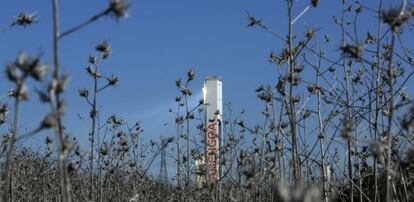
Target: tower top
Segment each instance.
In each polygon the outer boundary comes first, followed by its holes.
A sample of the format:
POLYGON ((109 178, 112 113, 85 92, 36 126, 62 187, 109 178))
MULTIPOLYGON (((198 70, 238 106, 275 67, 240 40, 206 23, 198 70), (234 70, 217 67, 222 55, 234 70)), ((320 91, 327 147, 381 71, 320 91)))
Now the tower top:
POLYGON ((222 78, 220 76, 212 75, 214 76, 209 76, 205 79, 206 81, 209 80, 215 80, 222 81, 222 78))

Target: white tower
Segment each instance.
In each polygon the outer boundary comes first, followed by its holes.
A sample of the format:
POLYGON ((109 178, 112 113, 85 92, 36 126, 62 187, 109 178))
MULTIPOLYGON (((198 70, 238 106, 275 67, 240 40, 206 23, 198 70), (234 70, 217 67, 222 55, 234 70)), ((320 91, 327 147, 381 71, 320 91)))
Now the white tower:
POLYGON ((207 77, 205 81, 203 90, 205 107, 205 116, 206 135, 205 139, 206 147, 206 159, 207 171, 209 180, 213 182, 218 180, 220 176, 220 163, 219 159, 220 159, 219 149, 221 145, 222 135, 222 80, 216 76, 207 77))

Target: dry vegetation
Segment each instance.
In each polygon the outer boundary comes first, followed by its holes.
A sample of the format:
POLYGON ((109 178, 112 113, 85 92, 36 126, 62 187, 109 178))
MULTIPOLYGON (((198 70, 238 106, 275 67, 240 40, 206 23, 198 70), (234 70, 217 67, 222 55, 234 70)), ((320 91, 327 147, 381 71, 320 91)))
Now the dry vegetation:
MULTIPOLYGON (((339 47, 332 43, 330 37, 319 33, 320 27, 308 28, 304 34, 294 32, 295 22, 307 12, 313 12, 318 9, 319 0, 312 0, 301 14, 293 14, 294 0, 279 1, 280 5, 286 5, 287 21, 286 33, 276 33, 261 20, 248 13, 248 27, 259 29, 273 36, 285 45, 279 50, 270 54, 269 61, 274 64, 278 83, 259 86, 255 92, 263 105, 262 117, 253 126, 245 122, 244 112, 234 113, 230 103, 226 105, 220 164, 223 173, 218 183, 207 180, 199 184, 196 179, 205 179, 206 170, 204 165, 194 165, 195 161, 203 158, 205 151, 204 139, 205 135, 203 101, 192 107, 188 101, 192 95, 191 84, 197 78, 195 70, 190 69, 184 79, 176 80, 178 94, 176 98, 177 108, 169 110, 175 117, 176 136, 142 142, 143 130, 139 121, 132 125, 117 116, 101 117, 97 105, 102 91, 116 86, 119 78, 106 76, 100 68, 110 57, 112 51, 109 41, 97 44, 87 66, 86 72, 93 83, 90 87, 79 90, 79 95, 85 102, 90 119, 89 148, 80 148, 76 139, 67 135, 64 129, 72 127, 62 122, 66 107, 63 95, 69 82, 69 75, 59 72, 59 43, 65 37, 108 15, 118 19, 128 16, 130 2, 126 0, 110 0, 106 9, 69 30, 59 30, 58 0, 51 0, 53 7, 53 65, 45 64, 39 55, 28 55, 22 52, 17 55, 16 59, 4 67, 7 78, 15 87, 8 93, 12 100, 0 106, 0 120, 2 136, 0 157, 2 201, 282 201, 286 202, 301 201, 414 201, 414 148, 413 144, 414 106, 406 90, 414 72, 413 49, 405 45, 405 40, 412 42, 412 36, 414 7, 410 2, 402 0, 399 8, 386 8, 382 0, 376 0, 377 7, 370 8, 356 1, 342 1, 342 12, 333 17, 332 25, 339 30, 337 36, 331 36, 342 43, 339 47), (50 105, 50 110, 38 127, 28 132, 21 132, 19 110, 22 103, 30 102, 29 91, 36 92, 44 104, 50 105), (169 162, 174 163, 175 171, 171 181, 165 174, 165 168, 160 168, 160 176, 151 176, 149 171, 154 168, 153 163, 165 155, 165 151, 169 151, 169 162), (47 137, 41 149, 18 147, 20 141, 25 141, 47 130, 53 130, 56 137, 47 137), (376 16, 377 29, 362 33, 356 24, 365 19, 358 18, 362 14, 376 16), (45 89, 33 90, 27 83, 39 82, 47 84, 45 89), (338 49, 336 57, 328 58, 324 52, 326 47, 338 49)), ((37 16, 21 12, 12 23, 10 31, 16 26, 35 26, 37 16)))

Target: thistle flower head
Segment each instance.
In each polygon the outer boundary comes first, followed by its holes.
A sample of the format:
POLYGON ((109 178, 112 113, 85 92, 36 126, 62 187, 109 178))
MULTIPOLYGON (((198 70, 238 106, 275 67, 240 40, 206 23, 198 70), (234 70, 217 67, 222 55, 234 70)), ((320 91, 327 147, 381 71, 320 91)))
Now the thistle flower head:
POLYGON ((14 97, 19 100, 28 100, 29 98, 29 91, 26 85, 22 85, 16 89, 12 89, 9 93, 10 96, 14 97))
POLYGON ((259 20, 254 17, 255 16, 250 15, 249 11, 248 13, 247 11, 248 19, 249 23, 248 23, 247 27, 252 27, 257 25, 261 25, 262 21, 263 20, 259 20))
POLYGON ((124 18, 129 17, 129 12, 128 12, 132 4, 130 0, 110 0, 109 8, 109 12, 114 16, 117 18, 124 18))
POLYGON ((122 122, 121 118, 120 118, 114 114, 112 116, 111 114, 110 121, 115 125, 121 125, 122 123, 122 122))
POLYGON ((46 75, 48 74, 50 70, 50 66, 47 64, 41 64, 37 66, 33 69, 33 70, 30 75, 36 80, 41 81, 45 76, 46 75))
POLYGON ((26 12, 22 12, 15 18, 16 19, 12 22, 11 27, 16 25, 20 26, 24 26, 25 27, 37 22, 36 19, 37 15, 33 13, 34 14, 24 13, 26 12))
POLYGON ((185 87, 184 86, 183 82, 181 78, 180 78, 175 81, 176 87, 181 88, 185 87))
POLYGON ((351 58, 358 59, 362 58, 363 53, 365 48, 365 44, 355 45, 346 44, 340 47, 341 51, 342 49, 343 54, 351 58))
POLYGON ((97 60, 98 59, 94 56, 93 55, 89 56, 89 63, 92 64, 96 64, 97 60))
POLYGON ((414 9, 412 7, 410 10, 406 11, 404 9, 406 8, 402 7, 400 8, 389 8, 389 9, 382 12, 382 16, 381 17, 384 23, 388 24, 392 29, 394 31, 399 27, 403 26, 413 14, 414 13, 414 9))
POLYGON ((308 39, 309 39, 313 38, 317 30, 314 28, 309 28, 306 32, 306 34, 305 34, 308 39))
POLYGON ((107 78, 108 84, 108 85, 113 86, 117 85, 118 81, 119 83, 119 79, 120 78, 113 76, 109 78, 107 78))
POLYGON ((196 74, 195 70, 191 68, 192 69, 189 69, 187 73, 187 77, 188 81, 191 81, 195 79, 196 75, 196 74))
POLYGON ((86 70, 89 76, 94 77, 96 75, 97 78, 101 78, 103 76, 98 72, 96 72, 96 70, 92 65, 88 65, 88 68, 87 66, 86 70))
POLYGON ((89 91, 85 88, 81 89, 78 91, 80 97, 84 97, 87 98, 89 94, 89 91))
POLYGON ((57 85, 55 87, 55 92, 58 93, 63 93, 66 89, 70 79, 70 76, 67 74, 63 74, 59 79, 57 82, 57 85))
POLYGON ((40 81, 48 74, 50 70, 50 66, 47 64, 43 63, 42 64, 39 56, 31 57, 33 56, 28 56, 23 52, 21 51, 17 57, 14 63, 8 64, 6 67, 6 72, 9 80, 13 82, 19 82, 28 76, 29 76, 38 81, 40 81))
POLYGON ((322 87, 315 84, 310 84, 309 86, 308 84, 307 90, 308 88, 308 92, 310 92, 312 94, 317 94, 315 93, 319 92, 323 95, 324 94, 322 90, 322 87))
POLYGON ((105 59, 109 57, 111 53, 112 49, 110 43, 106 41, 104 41, 99 44, 98 43, 95 47, 95 50, 101 53, 102 54, 102 58, 105 59))

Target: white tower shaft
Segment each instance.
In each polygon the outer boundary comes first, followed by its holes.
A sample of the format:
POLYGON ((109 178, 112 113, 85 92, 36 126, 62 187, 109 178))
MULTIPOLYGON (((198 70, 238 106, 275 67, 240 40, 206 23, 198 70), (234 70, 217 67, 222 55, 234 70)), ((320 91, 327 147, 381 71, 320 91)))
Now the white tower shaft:
POLYGON ((219 170, 220 158, 219 150, 221 145, 222 133, 222 82, 220 78, 214 77, 208 77, 205 81, 203 90, 204 96, 205 109, 206 121, 206 125, 205 123, 207 133, 206 134, 206 162, 208 175, 210 180, 214 182, 218 180, 220 176, 219 170))

